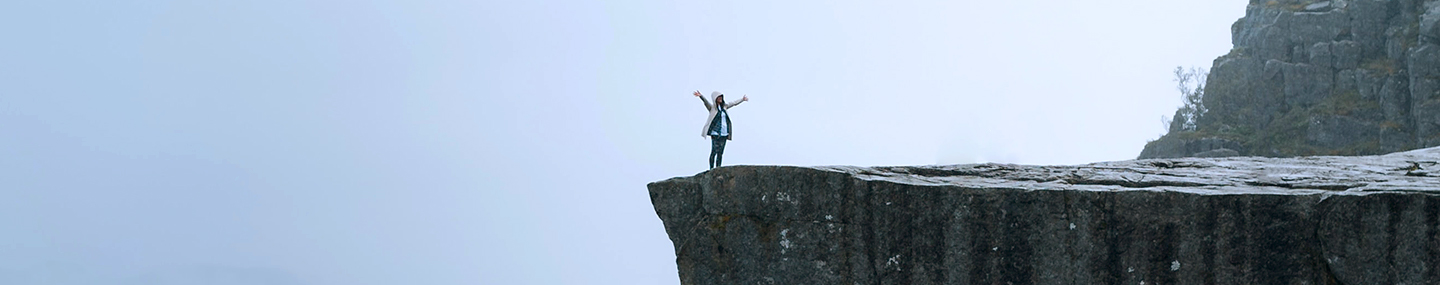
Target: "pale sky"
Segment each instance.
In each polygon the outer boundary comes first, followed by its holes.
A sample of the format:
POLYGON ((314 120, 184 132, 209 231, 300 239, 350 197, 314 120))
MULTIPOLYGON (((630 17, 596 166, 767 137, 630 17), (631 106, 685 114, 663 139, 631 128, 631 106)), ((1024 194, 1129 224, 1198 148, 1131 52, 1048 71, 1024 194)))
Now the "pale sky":
POLYGON ((917 165, 983 162, 1070 164, 1131 159, 1163 131, 1160 119, 1181 104, 1170 73, 1175 66, 1206 66, 1230 49, 1229 25, 1243 15, 1246 1, 694 1, 94 1, 60 0, 0 2, 0 284, 678 284, 672 246, 650 204, 644 183, 705 171, 710 142, 698 136, 706 113, 691 91, 749 95, 751 101, 731 110, 736 135, 726 150, 726 165, 917 165))

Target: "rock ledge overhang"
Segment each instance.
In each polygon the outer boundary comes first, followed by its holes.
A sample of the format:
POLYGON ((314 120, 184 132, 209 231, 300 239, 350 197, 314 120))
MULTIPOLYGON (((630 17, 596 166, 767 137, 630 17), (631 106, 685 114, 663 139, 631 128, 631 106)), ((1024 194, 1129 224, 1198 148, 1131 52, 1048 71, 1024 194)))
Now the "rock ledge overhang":
POLYGON ((652 201, 676 249, 677 263, 683 284, 1099 284, 1248 283, 1349 284, 1430 284, 1440 279, 1440 147, 1377 156, 1274 158, 1246 157, 1153 159, 1107 162, 1070 166, 1032 166, 1001 164, 895 167, 862 167, 732 166, 648 184, 652 201))

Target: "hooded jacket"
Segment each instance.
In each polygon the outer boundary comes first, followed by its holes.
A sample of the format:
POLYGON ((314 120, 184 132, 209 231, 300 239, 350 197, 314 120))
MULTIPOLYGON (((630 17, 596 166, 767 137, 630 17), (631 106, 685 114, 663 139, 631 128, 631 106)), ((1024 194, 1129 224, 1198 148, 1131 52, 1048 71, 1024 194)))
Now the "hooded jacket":
MULTIPOLYGON (((709 114, 702 129, 702 137, 709 137, 709 131, 719 111, 712 104, 721 94, 719 91, 712 92, 708 100, 701 98, 705 106, 709 112, 709 114)), ((722 107, 727 110, 744 102, 742 99, 733 103, 728 102, 722 107)), ((732 124, 729 131, 730 135, 727 140, 733 139, 734 128, 732 124)))

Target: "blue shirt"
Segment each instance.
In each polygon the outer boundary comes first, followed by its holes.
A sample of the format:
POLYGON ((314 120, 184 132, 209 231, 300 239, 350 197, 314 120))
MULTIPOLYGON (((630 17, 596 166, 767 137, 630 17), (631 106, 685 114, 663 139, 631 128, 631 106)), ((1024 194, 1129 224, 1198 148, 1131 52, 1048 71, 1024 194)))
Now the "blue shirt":
POLYGON ((719 107, 716 115, 711 124, 709 135, 712 136, 730 136, 730 129, 728 115, 724 107, 719 107))

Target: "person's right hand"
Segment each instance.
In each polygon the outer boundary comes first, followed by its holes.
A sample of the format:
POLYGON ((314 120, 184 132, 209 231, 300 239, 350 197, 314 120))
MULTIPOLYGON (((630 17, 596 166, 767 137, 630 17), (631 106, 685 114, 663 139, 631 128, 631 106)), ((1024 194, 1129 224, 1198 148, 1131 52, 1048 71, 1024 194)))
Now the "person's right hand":
POLYGON ((700 91, 696 90, 693 94, 696 98, 697 97, 703 98, 703 96, 700 91))

